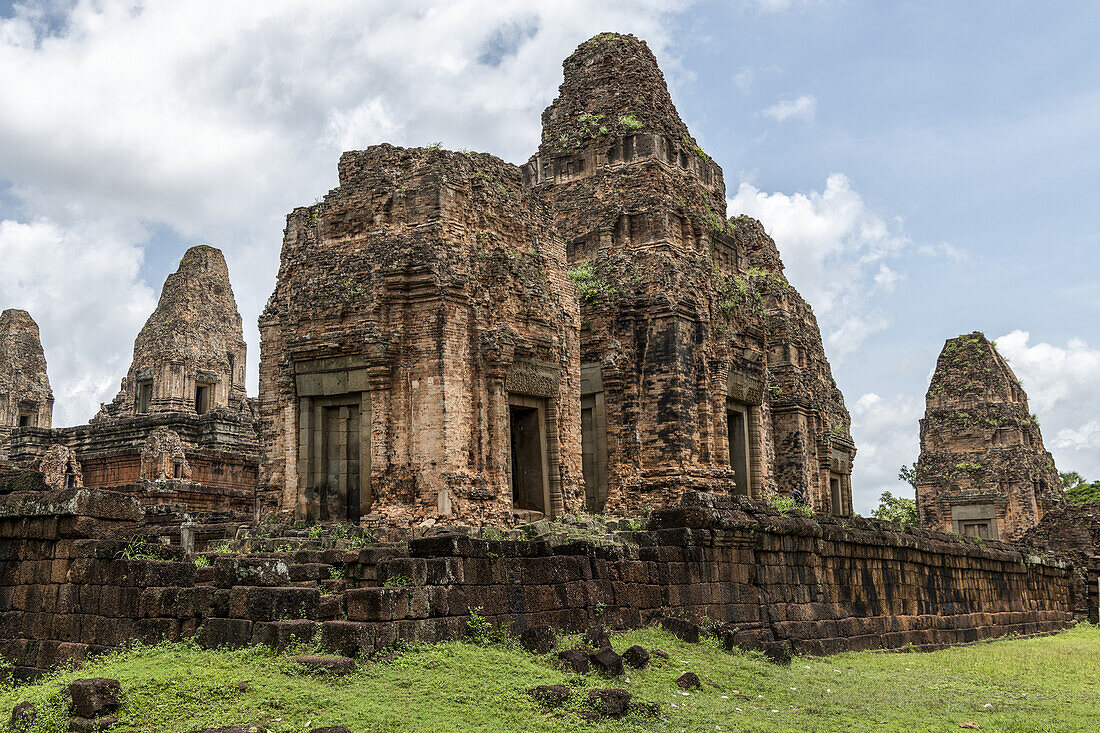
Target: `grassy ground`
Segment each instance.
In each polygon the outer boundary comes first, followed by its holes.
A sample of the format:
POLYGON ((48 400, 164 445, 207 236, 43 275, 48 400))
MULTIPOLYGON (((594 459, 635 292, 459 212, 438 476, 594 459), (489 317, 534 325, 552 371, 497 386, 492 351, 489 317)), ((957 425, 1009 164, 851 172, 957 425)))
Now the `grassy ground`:
MULTIPOLYGON (((684 644, 657 630, 638 630, 612 637, 618 652, 635 643, 667 650, 672 658, 615 682, 563 673, 548 657, 533 656, 517 648, 450 643, 408 649, 388 660, 364 662, 357 673, 344 677, 316 677, 262 648, 213 653, 186 643, 138 648, 101 658, 78 671, 66 670, 39 684, 0 689, 0 727, 14 705, 27 699, 57 710, 63 685, 78 677, 101 676, 118 678, 127 696, 118 730, 178 732, 232 724, 258 724, 276 733, 298 732, 325 725, 346 725, 354 731, 851 731, 949 731, 965 721, 978 721, 983 731, 1100 731, 1100 629, 1085 625, 1053 637, 995 642, 925 654, 852 653, 823 658, 797 657, 789 668, 773 666, 756 654, 727 652, 712 643, 684 644), (625 686, 637 700, 661 704, 657 716, 634 715, 597 725, 583 722, 576 714, 588 688, 625 686), (524 691, 537 684, 565 684, 573 687, 575 704, 545 712, 524 691), (703 688, 683 695, 673 680, 690 669, 703 680, 703 688)), ((48 733, 67 731, 60 709, 53 720, 44 720, 36 730, 48 733)))

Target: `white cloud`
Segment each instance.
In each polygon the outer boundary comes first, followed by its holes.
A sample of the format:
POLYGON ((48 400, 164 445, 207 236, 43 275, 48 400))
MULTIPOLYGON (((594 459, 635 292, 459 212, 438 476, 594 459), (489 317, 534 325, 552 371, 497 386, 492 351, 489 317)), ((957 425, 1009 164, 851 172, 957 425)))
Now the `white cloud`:
POLYGON ((775 104, 763 110, 761 114, 781 122, 791 119, 810 121, 815 117, 817 100, 813 95, 803 95, 793 99, 781 100, 775 104))
POLYGON ((898 472, 902 465, 912 465, 919 456, 919 421, 924 411, 923 398, 906 394, 883 397, 875 393, 866 393, 859 397, 852 407, 852 431, 858 450, 853 470, 853 499, 857 511, 867 516, 877 505, 882 492, 889 491, 896 496, 914 497, 912 487, 898 479, 898 472))
POLYGON ((728 203, 730 215, 745 213, 760 220, 777 243, 789 278, 802 295, 814 308, 824 333, 831 358, 838 361, 859 349, 864 339, 888 326, 885 308, 874 304, 874 297, 891 291, 902 276, 884 263, 884 259, 896 255, 911 243, 898 222, 889 223, 868 207, 846 176, 836 172, 827 178, 824 191, 791 194, 762 192, 749 182, 741 183, 736 194, 728 203))
POLYGON ((143 236, 108 222, 87 222, 79 235, 42 218, 29 223, 0 220, 0 285, 4 306, 27 309, 39 324, 55 396, 55 424, 68 424, 86 420, 97 410, 99 402, 113 396, 130 362, 133 337, 156 304, 153 292, 137 280, 142 251, 130 242, 143 236))
POLYGON ((479 0, 412 0, 400 3, 191 0, 187 3, 121 0, 52 0, 18 5, 0 24, 0 180, 8 182, 20 214, 6 212, 5 249, 30 236, 48 244, 60 269, 80 261, 88 276, 65 275, 66 290, 53 290, 54 269, 32 262, 4 263, 0 287, 0 307, 28 303, 44 331, 60 424, 90 418, 89 405, 112 396, 130 358, 130 343, 152 306, 149 296, 161 283, 141 283, 139 270, 149 231, 164 231, 188 244, 206 242, 226 251, 250 346, 250 386, 254 393, 258 336, 254 323, 273 286, 285 214, 334 187, 339 153, 381 142, 487 150, 513 161, 523 161, 539 144, 541 110, 553 100, 562 74, 560 63, 581 41, 603 30, 630 32, 645 38, 670 72, 676 60, 662 53, 671 30, 666 17, 685 3, 660 0, 609 0, 596 5, 578 0, 534 0, 522 3, 484 3, 479 0), (75 305, 50 304, 46 292, 75 305))
POLYGON ((1100 394, 1095 386, 1100 383, 1100 349, 1093 348, 1079 338, 1070 338, 1064 347, 1044 342, 1031 343, 1030 332, 1015 330, 996 339, 997 350, 1006 358, 1028 395, 1030 409, 1039 417, 1047 449, 1051 451, 1060 471, 1077 471, 1093 480, 1100 479, 1100 421, 1096 417, 1100 412, 1100 394))
POLYGON ((745 67, 732 77, 734 85, 742 94, 748 93, 751 87, 755 75, 754 70, 750 67, 745 67))
POLYGON ((828 4, 829 0, 745 0, 749 5, 755 7, 760 13, 775 13, 784 12, 792 10, 802 10, 816 6, 822 6, 828 4))

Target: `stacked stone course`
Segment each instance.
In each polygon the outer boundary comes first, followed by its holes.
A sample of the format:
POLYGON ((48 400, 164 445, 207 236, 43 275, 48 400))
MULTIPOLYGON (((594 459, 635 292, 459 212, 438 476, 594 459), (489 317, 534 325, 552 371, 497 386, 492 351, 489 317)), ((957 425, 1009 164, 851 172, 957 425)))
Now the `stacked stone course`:
POLYGON ((319 636, 326 649, 349 656, 377 650, 401 640, 431 642, 464 637, 472 607, 494 624, 510 624, 514 634, 541 623, 576 632, 598 621, 617 627, 645 626, 671 614, 687 623, 720 623, 731 644, 755 648, 784 641, 803 654, 911 646, 924 649, 1016 633, 1047 633, 1072 625, 1071 572, 1065 564, 1040 560, 1004 543, 975 541, 935 531, 907 529, 874 520, 789 517, 754 502, 693 493, 675 507, 655 512, 646 530, 630 533, 631 544, 604 546, 575 542, 554 546, 544 541, 494 541, 451 534, 347 550, 316 550, 237 556, 215 555, 212 567, 197 568, 191 560, 126 559, 141 514, 140 504, 112 493, 83 490, 60 493, 15 494, 0 498, 0 571, 0 652, 20 678, 31 677, 56 664, 129 641, 192 638, 209 647, 264 643, 280 648, 319 636))

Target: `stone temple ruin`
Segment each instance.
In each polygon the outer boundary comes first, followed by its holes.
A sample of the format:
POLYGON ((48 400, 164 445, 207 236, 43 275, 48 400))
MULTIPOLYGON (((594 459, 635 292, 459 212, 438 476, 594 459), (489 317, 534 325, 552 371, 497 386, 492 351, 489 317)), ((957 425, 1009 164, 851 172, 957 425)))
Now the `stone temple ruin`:
POLYGON ((342 156, 339 186, 313 207, 296 210, 288 219, 278 283, 261 320, 262 506, 298 518, 393 522, 502 520, 534 513, 552 517, 585 509, 627 514, 673 504, 687 491, 704 490, 762 498, 799 489, 818 512, 850 515, 853 444, 849 417, 832 377, 812 310, 786 281, 775 243, 748 217, 727 220, 722 169, 698 147, 676 112, 652 52, 633 37, 610 35, 585 43, 567 60, 560 95, 543 114, 543 143, 522 169, 485 154, 380 146, 342 156), (580 286, 580 308, 570 279, 580 286))
MULTIPOLYGON (((25 466, 39 467, 62 446, 76 456, 82 485, 133 494, 146 505, 164 505, 192 511, 215 510, 235 512, 247 520, 253 513, 259 452, 250 402, 245 395, 245 342, 224 259, 219 250, 201 245, 187 250, 176 272, 167 278, 157 307, 135 340, 133 360, 119 392, 87 425, 51 429, 48 423, 16 430, 10 440, 10 459, 25 466)), ((64 488, 50 481, 51 488, 64 488)))
POLYGON ((917 470, 916 501, 922 525, 978 538, 1015 540, 1039 523, 1045 513, 1061 504, 1061 482, 1051 454, 1044 447, 1038 421, 1029 410, 1026 393, 1003 357, 982 333, 976 332, 946 341, 926 396, 926 412, 921 424, 921 451, 917 470))
POLYGON ((1073 623, 1087 577, 1064 563, 1003 542, 1046 512, 1058 478, 1010 370, 981 335, 949 341, 934 379, 922 432, 918 497, 925 528, 907 527, 852 516, 850 419, 827 362, 814 312, 786 280, 776 244, 752 218, 727 218, 723 173, 680 120, 652 52, 634 36, 601 33, 566 58, 560 94, 545 111, 539 151, 520 167, 487 154, 379 145, 340 157, 338 188, 288 216, 277 283, 260 320, 259 398, 245 396, 245 342, 225 259, 210 246, 188 249, 135 342, 133 360, 117 395, 85 426, 51 428, 52 399, 36 325, 22 311, 6 311, 0 321, 0 650, 17 680, 131 641, 194 638, 204 646, 286 645, 318 635, 327 649, 352 656, 404 641, 431 642, 463 636, 472 608, 515 631, 657 624, 696 639, 707 618, 727 646, 760 649, 772 656, 907 646, 924 649, 1010 634, 1052 633, 1073 623), (800 494, 814 514, 775 509, 766 500, 800 494))

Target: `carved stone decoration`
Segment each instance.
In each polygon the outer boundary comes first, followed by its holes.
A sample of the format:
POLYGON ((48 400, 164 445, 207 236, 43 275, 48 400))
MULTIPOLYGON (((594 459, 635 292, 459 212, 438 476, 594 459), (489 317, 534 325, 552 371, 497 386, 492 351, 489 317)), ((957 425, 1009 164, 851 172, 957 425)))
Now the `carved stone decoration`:
POLYGON ((141 479, 151 481, 171 479, 190 480, 192 473, 185 454, 185 446, 177 433, 164 427, 152 430, 141 449, 141 479))
POLYGON ((555 365, 548 365, 525 361, 515 361, 507 373, 505 384, 506 390, 510 393, 548 398, 556 396, 559 388, 560 378, 560 369, 555 365))
POLYGON ((84 487, 82 469, 74 451, 70 447, 56 444, 49 448, 38 464, 38 469, 44 476, 46 485, 53 490, 59 490, 79 488, 84 487))

